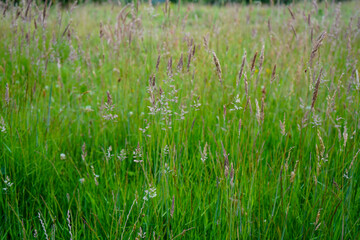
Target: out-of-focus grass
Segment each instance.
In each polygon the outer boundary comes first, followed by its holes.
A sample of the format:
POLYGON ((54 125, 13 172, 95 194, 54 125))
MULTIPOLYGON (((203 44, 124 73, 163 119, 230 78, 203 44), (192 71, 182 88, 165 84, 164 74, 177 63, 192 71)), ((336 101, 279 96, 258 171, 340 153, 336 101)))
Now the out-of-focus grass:
POLYGON ((43 20, 43 6, 31 7, 26 17, 24 6, 10 8, 1 16, 0 33, 0 161, 1 174, 0 231, 2 238, 18 239, 22 238, 97 239, 143 238, 230 239, 242 238, 277 239, 359 239, 359 151, 359 63, 360 35, 358 2, 349 2, 341 5, 318 4, 318 12, 313 4, 307 3, 290 6, 239 6, 215 7, 196 5, 170 6, 170 14, 164 11, 164 5, 153 7, 143 4, 138 8, 113 5, 83 5, 70 9, 50 8, 43 20), (218 79, 212 53, 215 52, 221 66, 222 84, 218 79), (239 77, 243 56, 247 52, 243 74, 239 77), (317 39, 324 31, 326 36, 322 42, 317 39), (311 66, 310 61, 312 51, 314 55, 311 66), (245 93, 245 80, 249 86, 245 93))

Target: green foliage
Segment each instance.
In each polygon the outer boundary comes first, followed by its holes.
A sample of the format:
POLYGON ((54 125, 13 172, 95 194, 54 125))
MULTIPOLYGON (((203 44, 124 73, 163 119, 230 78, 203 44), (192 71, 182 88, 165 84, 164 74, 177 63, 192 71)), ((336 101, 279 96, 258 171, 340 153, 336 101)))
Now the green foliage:
POLYGON ((154 239, 359 239, 360 149, 360 92, 358 51, 360 47, 360 32, 356 10, 360 7, 357 1, 341 4, 323 4, 304 3, 280 7, 235 5, 221 6, 174 4, 150 7, 147 3, 131 6, 112 4, 84 4, 65 9, 55 5, 44 10, 44 6, 2 6, 0 19, 0 58, 0 239, 53 239, 154 239))

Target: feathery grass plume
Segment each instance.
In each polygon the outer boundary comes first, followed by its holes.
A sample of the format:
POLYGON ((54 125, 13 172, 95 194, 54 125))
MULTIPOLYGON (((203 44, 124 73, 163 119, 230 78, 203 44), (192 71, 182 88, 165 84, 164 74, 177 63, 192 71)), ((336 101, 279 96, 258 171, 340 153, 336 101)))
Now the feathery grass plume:
POLYGON ((260 118, 262 124, 264 121, 264 113, 265 103, 266 91, 264 86, 262 89, 261 107, 260 118))
POLYGON ((109 106, 113 105, 112 97, 109 91, 105 92, 107 93, 107 103, 109 106))
POLYGON ((295 147, 293 146, 289 149, 288 154, 288 155, 286 159, 284 167, 287 172, 288 169, 288 163, 290 159, 291 155, 292 152, 295 147))
POLYGON ((313 45, 310 57, 309 63, 310 67, 312 67, 313 61, 313 60, 315 57, 317 52, 319 51, 320 47, 321 46, 323 41, 327 34, 326 31, 323 31, 319 36, 313 45))
POLYGON ((263 43, 259 59, 259 75, 261 71, 263 66, 264 58, 265 45, 263 43))
POLYGON ((220 63, 217 57, 215 52, 213 51, 212 50, 213 60, 216 68, 216 72, 220 82, 222 85, 222 72, 220 63))
POLYGON ((317 213, 316 220, 314 224, 315 228, 315 231, 317 231, 321 224, 322 223, 318 221, 320 221, 320 217, 321 209, 319 209, 317 213))
POLYGON ((177 65, 177 69, 180 73, 182 71, 183 67, 183 53, 181 53, 181 56, 177 65))
POLYGON ((273 69, 271 77, 270 83, 273 83, 276 77, 276 63, 273 68, 273 69))
POLYGON ((280 119, 279 122, 280 120, 280 125, 281 133, 284 137, 285 136, 287 135, 286 130, 286 125, 285 112, 284 114, 284 118, 283 123, 280 119))
POLYGON ((155 83, 156 77, 155 79, 155 74, 151 74, 149 80, 149 86, 154 87, 155 87, 155 83))
POLYGON ((173 195, 171 208, 170 213, 171 218, 173 218, 175 203, 175 195, 173 195))
POLYGON ((247 100, 249 98, 248 87, 247 75, 245 71, 244 76, 244 87, 245 93, 247 100))
POLYGON ((288 7, 287 8, 293 20, 295 20, 295 18, 294 14, 291 9, 292 8, 288 7))
MULTIPOLYGON (((25 12, 25 16, 24 14, 25 19, 29 20, 30 22, 30 19, 28 19, 28 14, 30 10, 31 12, 31 5, 33 1, 34 0, 29 0, 31 1, 27 1, 27 6, 25 12)), ((29 18, 31 18, 30 16, 29 18)))
POLYGON ((207 150, 208 146, 207 141, 204 147, 203 151, 202 152, 200 147, 201 160, 204 164, 208 157, 207 150))
POLYGON ((291 28, 293 32, 296 39, 297 39, 297 36, 296 31, 293 25, 291 23, 291 28))
POLYGON ((360 149, 359 149, 354 156, 351 163, 349 167, 349 171, 351 169, 353 165, 355 160, 360 152, 360 149))
POLYGON ((344 144, 343 145, 344 148, 345 150, 346 146, 348 138, 347 128, 346 125, 345 125, 343 133, 344 144))
POLYGON ((143 161, 143 155, 142 150, 138 141, 137 147, 133 152, 133 161, 136 163, 142 163, 143 161))
POLYGON ((38 213, 38 217, 40 221, 41 225, 43 229, 46 240, 49 240, 49 237, 47 233, 45 224, 41 216, 40 210, 38 213))
POLYGON ((249 106, 250 115, 251 113, 252 115, 253 110, 252 112, 251 98, 252 97, 248 96, 245 108, 244 109, 244 113, 249 106))
POLYGON ((47 8, 48 0, 45 0, 44 5, 43 11, 42 18, 43 23, 45 23, 46 17, 46 12, 47 8))
POLYGON ((70 210, 68 210, 67 213, 67 219, 69 231, 70 236, 70 240, 74 239, 73 238, 72 232, 71 229, 71 223, 70 214, 70 210))
POLYGON ((331 112, 335 111, 334 110, 335 100, 335 98, 337 94, 340 90, 340 88, 342 84, 342 78, 344 75, 344 73, 343 72, 340 76, 339 81, 338 79, 337 87, 334 92, 331 98, 330 94, 327 98, 327 105, 326 116, 329 116, 331 112))
POLYGON ((91 164, 91 168, 94 178, 95 185, 98 186, 99 184, 98 180, 96 179, 99 178, 99 175, 96 174, 93 166, 91 164))
POLYGON ((85 162, 85 161, 87 154, 86 150, 86 146, 85 141, 82 146, 82 155, 81 156, 83 161, 85 162))
POLYGON ((8 1, 6 1, 5 6, 2 8, 4 8, 3 11, 3 17, 5 17, 6 13, 6 12, 8 9, 10 5, 8 1))
POLYGON ((115 120, 119 117, 118 116, 117 114, 113 114, 114 107, 112 97, 109 91, 107 91, 107 102, 104 104, 103 109, 105 109, 105 110, 102 115, 103 119, 113 121, 117 121, 115 120))
POLYGON ((159 53, 156 64, 156 71, 160 70, 159 69, 159 67, 161 56, 159 53))
POLYGON ((320 172, 321 167, 324 162, 327 162, 327 154, 325 154, 326 147, 325 146, 323 140, 321 136, 320 130, 318 128, 317 134, 319 142, 319 147, 318 144, 315 144, 317 160, 316 173, 318 177, 320 172))
POLYGON ((192 56, 194 56, 196 51, 196 45, 194 43, 192 50, 192 56))
POLYGON ((190 51, 189 51, 188 55, 187 68, 188 73, 190 70, 190 65, 192 56, 192 52, 190 51))
POLYGON ((204 36, 203 35, 203 40, 205 49, 208 50, 209 50, 209 43, 208 45, 209 39, 209 34, 208 34, 204 36))
POLYGON ((102 22, 100 22, 99 39, 100 38, 101 39, 104 35, 104 27, 102 22))
POLYGON ((317 0, 313 0, 312 3, 314 7, 316 13, 318 13, 318 7, 317 0))
POLYGON ((223 144, 223 142, 221 142, 223 152, 224 162, 224 174, 226 179, 228 177, 229 169, 229 163, 228 154, 227 154, 223 144))
POLYGON ((238 130, 238 135, 240 136, 241 129, 242 125, 242 119, 239 119, 238 130))
POLYGON ((255 65, 256 59, 258 53, 257 51, 254 55, 253 59, 252 60, 251 67, 250 72, 251 70, 251 77, 252 75, 253 74, 255 69, 255 65))
POLYGON ((296 175, 296 171, 298 166, 299 160, 297 160, 293 171, 291 173, 290 182, 293 183, 295 179, 296 175))
POLYGON ((263 44, 260 55, 259 60, 259 65, 258 74, 256 80, 256 86, 257 84, 259 79, 262 72, 263 65, 264 59, 264 57, 265 45, 263 44))
POLYGON ((233 188, 234 184, 234 170, 233 163, 231 163, 231 165, 230 170, 231 168, 230 173, 230 184, 233 188))
POLYGON ((172 57, 170 57, 168 61, 167 69, 167 73, 169 77, 172 77, 172 57))
POLYGON ((255 98, 256 110, 256 118, 258 122, 258 123, 260 126, 262 122, 261 119, 261 115, 260 108, 258 102, 257 98, 256 100, 255 98))
POLYGON ((319 87, 321 79, 321 75, 322 75, 323 68, 322 67, 319 74, 315 85, 312 99, 311 110, 314 108, 315 102, 317 98, 318 94, 319 87))
POLYGON ((271 34, 272 30, 270 18, 268 18, 268 19, 267 23, 268 29, 268 30, 271 34))
POLYGON ((350 171, 354 163, 354 162, 358 155, 360 151, 360 149, 359 149, 354 156, 349 166, 349 168, 345 169, 345 172, 344 177, 348 179, 349 178, 348 174, 349 176, 349 171, 350 171))
POLYGON ((121 238, 119 239, 124 239, 123 237, 125 232, 126 226, 130 216, 130 212, 131 213, 133 208, 136 202, 137 205, 138 198, 137 200, 138 197, 136 193, 135 198, 133 202, 128 213, 123 227, 123 231, 121 235, 121 238))
POLYGON ((5 100, 6 105, 9 105, 10 100, 9 93, 9 87, 8 83, 6 83, 5 94, 4 100, 5 100))
POLYGON ((243 73, 245 63, 246 59, 246 54, 247 54, 245 50, 244 52, 244 56, 243 54, 242 62, 238 76, 238 79, 236 84, 237 86, 238 87, 240 83, 243 73))

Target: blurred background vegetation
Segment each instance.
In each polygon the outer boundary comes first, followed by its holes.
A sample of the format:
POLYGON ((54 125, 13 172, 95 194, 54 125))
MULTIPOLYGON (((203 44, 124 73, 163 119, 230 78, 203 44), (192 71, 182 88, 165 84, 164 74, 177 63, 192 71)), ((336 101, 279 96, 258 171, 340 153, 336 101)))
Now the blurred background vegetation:
MULTIPOLYGON (((256 4, 262 3, 265 4, 289 4, 299 2, 312 2, 312 0, 180 0, 182 4, 183 3, 188 3, 192 2, 193 3, 212 4, 223 5, 230 3, 234 3, 247 4, 251 3, 256 4)), ((93 2, 97 3, 110 2, 120 2, 125 4, 134 1, 144 2, 148 2, 148 0, 47 0, 48 2, 52 2, 52 4, 60 3, 64 5, 75 2, 82 3, 93 2)), ((0 0, 0 1, 5 2, 18 4, 21 2, 27 2, 31 1, 41 3, 47 1, 45 0, 0 0)), ((317 2, 343 2, 348 0, 317 0, 317 2)), ((167 0, 151 0, 153 4, 163 3, 167 0)), ((179 0, 170 0, 169 1, 177 4, 179 0)))

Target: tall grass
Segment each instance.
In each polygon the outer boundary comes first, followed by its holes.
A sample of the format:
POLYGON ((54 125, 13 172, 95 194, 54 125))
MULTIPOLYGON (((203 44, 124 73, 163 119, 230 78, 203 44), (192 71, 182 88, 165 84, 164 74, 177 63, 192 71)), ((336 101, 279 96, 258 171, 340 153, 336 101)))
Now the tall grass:
POLYGON ((1 181, 0 216, 0 236, 5 239, 181 239, 237 239, 241 238, 276 239, 358 239, 360 233, 359 120, 360 92, 359 71, 360 27, 359 2, 318 4, 314 1, 289 6, 239 6, 213 7, 189 4, 180 7, 171 4, 152 6, 146 4, 122 6, 115 4, 72 6, 68 9, 23 3, 16 7, 2 5, 0 31, 0 177, 1 181))

